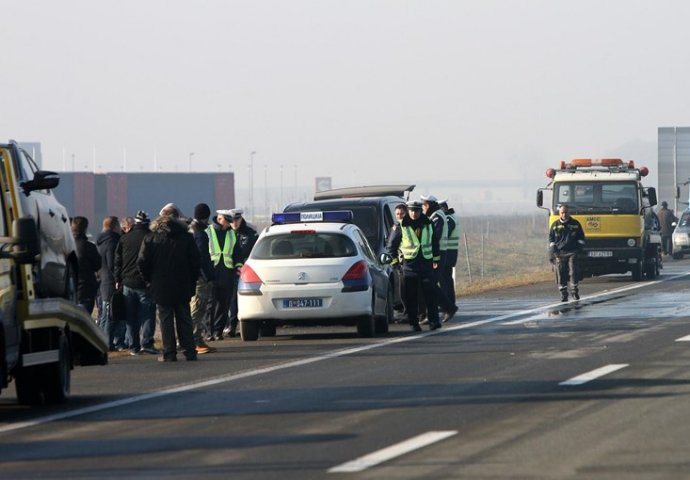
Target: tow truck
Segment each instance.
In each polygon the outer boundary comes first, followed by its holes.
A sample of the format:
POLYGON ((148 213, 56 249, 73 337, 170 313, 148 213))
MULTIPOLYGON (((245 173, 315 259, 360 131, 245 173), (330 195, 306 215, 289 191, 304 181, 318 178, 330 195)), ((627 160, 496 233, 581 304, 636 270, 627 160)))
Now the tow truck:
POLYGON ((106 338, 86 311, 76 304, 77 266, 76 250, 67 211, 56 199, 51 190, 59 184, 59 176, 55 173, 38 169, 31 157, 14 141, 0 144, 0 246, 0 392, 14 382, 19 403, 32 405, 62 403, 70 396, 71 369, 76 365, 106 365, 108 345, 106 338))
POLYGON ((547 186, 537 190, 537 206, 549 211, 549 226, 558 219, 558 206, 567 204, 573 217, 581 223, 585 232, 586 244, 580 258, 581 273, 583 277, 630 272, 634 281, 639 281, 645 276, 650 279, 656 277, 662 267, 661 254, 661 239, 658 220, 651 207, 657 204, 656 190, 652 187, 644 187, 641 181, 649 172, 646 167, 637 168, 632 160, 612 159, 578 159, 560 162, 560 168, 547 168, 546 175, 550 180, 547 186), (550 206, 544 207, 544 191, 552 192, 550 206))

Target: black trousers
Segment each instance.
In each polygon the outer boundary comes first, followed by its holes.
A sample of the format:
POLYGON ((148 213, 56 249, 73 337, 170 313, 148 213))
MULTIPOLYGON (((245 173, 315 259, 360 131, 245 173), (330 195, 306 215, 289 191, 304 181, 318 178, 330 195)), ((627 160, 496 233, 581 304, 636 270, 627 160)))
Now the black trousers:
POLYGON ((172 359, 176 358, 177 344, 178 339, 186 358, 196 358, 196 346, 193 333, 193 324, 191 316, 189 300, 173 305, 156 304, 163 346, 163 355, 165 359, 172 359))
POLYGON ((436 301, 436 292, 438 288, 435 280, 435 276, 431 273, 427 273, 419 274, 415 272, 404 271, 405 295, 405 307, 408 321, 411 326, 418 325, 419 321, 417 316, 418 310, 418 288, 421 293, 427 308, 427 316, 430 324, 439 323, 438 309, 436 301))
POLYGON ((230 302, 235 290, 233 282, 230 278, 228 282, 222 281, 217 281, 213 282, 212 295, 210 313, 210 327, 211 335, 215 337, 222 337, 222 333, 228 322, 230 302))

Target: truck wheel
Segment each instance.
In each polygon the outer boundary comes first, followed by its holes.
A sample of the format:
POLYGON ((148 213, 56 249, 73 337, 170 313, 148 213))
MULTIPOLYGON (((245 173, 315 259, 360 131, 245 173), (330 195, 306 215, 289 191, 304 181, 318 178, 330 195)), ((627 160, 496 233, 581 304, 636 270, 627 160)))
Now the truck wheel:
POLYGON ((657 265, 657 261, 655 258, 651 258, 644 261, 645 269, 645 274, 646 278, 650 280, 655 278, 658 270, 657 265))
POLYGON ((71 379, 71 359, 69 343, 64 332, 60 339, 59 350, 59 362, 44 366, 45 370, 45 382, 43 390, 45 398, 45 402, 49 404, 56 404, 65 402, 69 397, 70 393, 71 379))
POLYGON ((638 262, 633 265, 632 265, 631 269, 632 275, 632 280, 634 281, 638 281, 642 280, 642 273, 641 262, 638 261, 638 262))
POLYGON ((240 320, 240 330, 242 341, 256 341, 259 336, 259 322, 255 321, 244 321, 240 320))

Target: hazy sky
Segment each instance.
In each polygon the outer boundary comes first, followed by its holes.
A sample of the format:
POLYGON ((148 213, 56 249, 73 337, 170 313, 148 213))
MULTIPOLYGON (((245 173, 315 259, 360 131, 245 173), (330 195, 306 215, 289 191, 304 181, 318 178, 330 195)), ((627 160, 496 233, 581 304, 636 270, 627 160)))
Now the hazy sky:
POLYGON ((246 181, 250 152, 255 151, 255 178, 263 184, 263 165, 268 165, 269 184, 278 185, 280 165, 292 183, 295 167, 306 185, 316 176, 332 176, 334 186, 384 182, 445 180, 536 179, 535 188, 544 183, 543 170, 562 159, 607 156, 620 151, 645 163, 655 162, 657 126, 690 125, 690 27, 690 1, 532 1, 275 0, 271 1, 87 0, 0 0, 3 22, 0 32, 4 66, 0 79, 0 138, 42 142, 45 167, 61 170, 64 157, 69 170, 73 153, 77 170, 93 169, 94 153, 98 170, 122 171, 125 148, 127 170, 152 170, 155 151, 160 169, 187 171, 190 151, 197 171, 236 170, 238 182, 246 181), (637 153, 630 145, 647 145, 637 153))

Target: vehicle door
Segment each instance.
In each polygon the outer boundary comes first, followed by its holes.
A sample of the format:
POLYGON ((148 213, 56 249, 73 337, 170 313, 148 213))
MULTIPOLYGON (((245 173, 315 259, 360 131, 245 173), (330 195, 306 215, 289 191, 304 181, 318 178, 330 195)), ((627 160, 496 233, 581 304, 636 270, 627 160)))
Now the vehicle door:
MULTIPOLYGON (((19 354, 20 328, 16 313, 17 292, 15 279, 17 274, 15 265, 11 259, 0 256, 0 322, 4 341, 5 357, 10 368, 16 363, 19 354)), ((8 195, 0 196, 2 203, 0 210, 0 237, 7 239, 10 233, 9 220, 12 214, 7 202, 8 195)), ((11 157, 10 149, 0 148, 1 165, 0 170, 0 191, 5 192, 7 187, 5 166, 11 157)), ((2 243, 0 247, 1 251, 9 251, 12 246, 8 243, 2 243)))
POLYGON ((384 267, 379 262, 366 238, 358 228, 354 233, 354 239, 356 244, 368 266, 371 275, 375 299, 374 311, 376 315, 385 315, 387 296, 389 285, 389 279, 388 274, 384 267))

